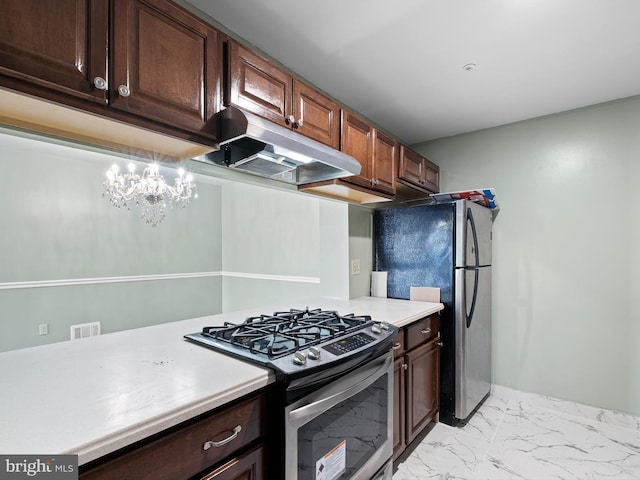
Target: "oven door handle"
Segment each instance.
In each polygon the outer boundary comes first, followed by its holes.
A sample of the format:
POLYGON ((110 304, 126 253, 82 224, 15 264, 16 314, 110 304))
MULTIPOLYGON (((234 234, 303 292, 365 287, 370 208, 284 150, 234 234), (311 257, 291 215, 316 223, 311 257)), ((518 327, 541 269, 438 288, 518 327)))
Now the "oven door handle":
POLYGON ((305 420, 309 418, 314 418, 328 409, 344 400, 345 400, 365 389, 372 384, 382 376, 387 373, 393 361, 392 355, 385 355, 382 360, 375 365, 371 365, 370 369, 366 373, 365 378, 353 384, 349 381, 349 387, 334 393, 328 396, 320 396, 320 399, 290 411, 289 415, 289 419, 297 423, 301 420, 305 420))

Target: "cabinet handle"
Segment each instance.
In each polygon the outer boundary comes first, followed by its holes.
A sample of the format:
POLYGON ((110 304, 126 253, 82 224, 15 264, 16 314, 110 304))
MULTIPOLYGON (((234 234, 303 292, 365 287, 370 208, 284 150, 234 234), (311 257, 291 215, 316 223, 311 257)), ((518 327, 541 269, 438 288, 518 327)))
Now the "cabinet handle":
POLYGON ((241 425, 237 425, 233 430, 233 433, 228 437, 223 440, 219 441, 209 441, 205 442, 203 446, 203 450, 207 450, 213 447, 220 447, 230 442, 236 438, 242 429, 241 425))
POLYGON ((407 370, 408 368, 408 364, 402 364, 402 369, 407 370))
POLYGON ((96 89, 101 90, 106 90, 107 88, 107 83, 105 79, 101 77, 97 76, 93 78, 93 84, 96 89))
POLYGON ((426 335, 430 333, 431 333, 431 328, 427 328, 420 331, 420 333, 424 335, 426 335))
POLYGON ((375 185, 379 185, 379 180, 378 179, 374 179, 374 181, 375 185))
POLYGON ((295 122, 295 117, 292 115, 287 116, 289 117, 285 117, 285 124, 287 125, 294 124, 295 122))
POLYGON ((400 342, 397 343, 396 343, 392 346, 392 350, 396 350, 398 349, 402 347, 400 346, 402 346, 400 342))
POLYGON ((130 96, 130 89, 125 85, 120 85, 118 88, 118 94, 123 97, 127 97, 130 96))
POLYGON ((437 346, 438 344, 441 348, 443 346, 443 342, 441 341, 437 342, 437 346))

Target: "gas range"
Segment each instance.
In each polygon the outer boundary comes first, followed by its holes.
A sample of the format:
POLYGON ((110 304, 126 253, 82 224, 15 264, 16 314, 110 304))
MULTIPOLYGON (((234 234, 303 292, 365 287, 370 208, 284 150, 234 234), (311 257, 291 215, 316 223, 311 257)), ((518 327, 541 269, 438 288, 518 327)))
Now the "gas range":
POLYGON ((186 339, 213 349, 224 352, 248 361, 269 367, 275 370, 277 378, 287 381, 319 371, 335 368, 342 364, 352 363, 357 357, 367 357, 389 349, 397 328, 384 322, 375 322, 369 315, 340 314, 332 310, 307 309, 291 309, 247 318, 239 323, 226 322, 221 326, 206 326, 199 332, 185 335, 186 339))
POLYGON ((369 315, 341 314, 331 310, 311 309, 307 307, 249 317, 237 323, 226 322, 220 326, 206 326, 199 332, 185 335, 186 339, 209 348, 270 368, 275 372, 275 382, 268 387, 267 406, 269 439, 267 453, 269 460, 268 478, 280 480, 307 480, 323 478, 357 480, 377 478, 391 479, 393 396, 393 367, 392 340, 399 329, 387 323, 374 321, 369 315))

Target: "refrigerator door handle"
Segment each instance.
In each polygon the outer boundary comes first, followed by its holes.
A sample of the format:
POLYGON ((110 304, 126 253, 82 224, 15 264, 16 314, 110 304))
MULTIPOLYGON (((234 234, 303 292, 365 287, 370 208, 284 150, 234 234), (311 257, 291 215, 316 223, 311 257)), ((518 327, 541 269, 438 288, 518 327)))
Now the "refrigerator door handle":
POLYGON ((476 267, 474 270, 475 277, 472 301, 470 311, 466 317, 466 324, 467 328, 470 328, 474 313, 477 299, 478 286, 479 276, 479 271, 476 267))
POLYGON ((475 224, 471 208, 467 208, 467 212, 466 216, 471 228, 473 240, 473 247, 475 254, 475 267, 468 268, 475 270, 475 276, 473 294, 471 306, 469 313, 466 316, 466 324, 467 328, 470 328, 476 304, 477 299, 479 275, 479 261, 478 242, 475 224))

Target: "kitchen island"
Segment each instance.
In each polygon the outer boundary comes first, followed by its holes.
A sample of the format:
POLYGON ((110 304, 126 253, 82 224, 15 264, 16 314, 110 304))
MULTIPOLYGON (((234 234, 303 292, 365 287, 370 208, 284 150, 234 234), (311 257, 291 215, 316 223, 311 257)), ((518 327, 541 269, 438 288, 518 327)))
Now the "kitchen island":
MULTIPOLYGON (((273 373, 269 370, 185 341, 183 335, 201 330, 203 326, 216 325, 282 309, 283 304, 191 319, 83 339, 0 353, 0 374, 5 385, 0 412, 0 453, 5 454, 77 454, 81 465, 151 436, 265 387, 274 381, 273 373)), ((327 298, 301 300, 283 308, 320 308, 371 316, 376 320, 402 326, 437 312, 443 308, 442 304, 366 297, 351 300, 327 298)))

